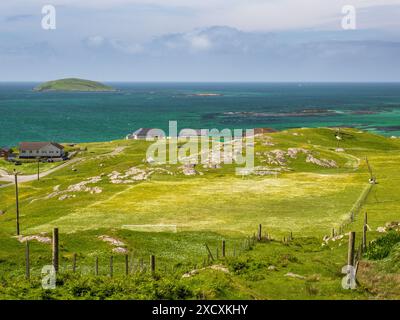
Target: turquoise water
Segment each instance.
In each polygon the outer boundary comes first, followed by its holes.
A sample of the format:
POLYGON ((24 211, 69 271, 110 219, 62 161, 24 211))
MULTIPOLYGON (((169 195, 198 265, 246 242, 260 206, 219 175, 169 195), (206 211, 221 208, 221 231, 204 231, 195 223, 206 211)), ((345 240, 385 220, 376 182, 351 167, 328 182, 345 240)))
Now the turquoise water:
POLYGON ((103 141, 122 138, 139 127, 152 127, 167 130, 169 120, 177 120, 179 128, 243 128, 268 127, 279 129, 299 127, 348 126, 375 131, 383 134, 400 136, 400 84, 295 84, 239 83, 109 83, 119 91, 110 93, 85 93, 35 92, 31 90, 37 83, 1 83, 0 88, 0 145, 14 145, 21 141, 31 141, 50 140, 64 142, 103 141), (198 93, 216 93, 218 96, 199 96, 198 93))

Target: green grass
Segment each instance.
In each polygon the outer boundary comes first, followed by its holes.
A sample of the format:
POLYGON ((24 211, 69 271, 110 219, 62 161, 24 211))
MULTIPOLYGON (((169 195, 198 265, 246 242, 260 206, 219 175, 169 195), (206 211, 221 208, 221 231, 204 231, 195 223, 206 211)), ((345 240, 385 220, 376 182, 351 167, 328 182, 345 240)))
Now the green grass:
MULTIPOLYGON (((0 159, 0 170, 4 170, 5 171, 9 174, 13 174, 14 173, 14 169, 21 174, 28 175, 32 174, 36 174, 38 168, 37 161, 24 162, 20 165, 16 165, 12 162, 6 161, 2 159, 0 159)), ((63 162, 41 163, 40 162, 39 168, 40 172, 44 172, 51 169, 56 167, 65 162, 61 161, 63 162)))
MULTIPOLYGON (((343 139, 339 145, 346 152, 336 152, 337 142, 334 129, 298 129, 279 132, 256 138, 255 151, 260 154, 255 160, 257 166, 266 166, 263 154, 277 149, 285 151, 289 148, 304 148, 320 159, 334 160, 339 168, 324 168, 305 161, 306 155, 300 155, 295 159, 287 157, 286 172, 276 176, 235 176, 234 165, 225 165, 218 169, 196 168, 202 175, 184 176, 177 165, 160 165, 156 167, 168 170, 173 174, 156 173, 149 180, 122 184, 112 184, 107 176, 114 171, 124 172, 133 166, 147 170, 155 167, 143 162, 149 141, 118 141, 82 144, 76 147, 84 150, 78 156, 80 160, 41 179, 20 185, 20 206, 22 234, 50 233, 53 227, 58 227, 61 233, 63 270, 71 270, 72 253, 77 253, 82 279, 72 279, 54 292, 46 294, 48 298, 83 298, 72 294, 69 287, 92 281, 94 258, 98 256, 101 263, 101 273, 105 276, 108 271, 108 260, 113 247, 100 240, 98 235, 109 235, 121 240, 137 262, 142 258, 146 263, 150 254, 155 254, 162 278, 172 284, 170 297, 164 292, 166 298, 178 298, 173 288, 186 288, 184 298, 335 299, 369 299, 372 294, 362 288, 352 292, 341 289, 341 268, 346 262, 346 238, 322 247, 322 237, 347 222, 350 211, 368 184, 369 175, 364 159, 367 155, 378 180, 356 220, 345 228, 357 231, 359 242, 363 212, 367 210, 372 231, 368 233, 369 241, 377 237, 376 228, 399 218, 399 206, 398 183, 400 176, 398 169, 400 145, 399 141, 352 129, 342 129, 343 139), (229 268, 230 273, 206 269, 189 278, 180 278, 184 273, 202 265, 206 256, 205 243, 215 252, 224 238, 226 242, 229 258, 217 262, 229 268), (69 186, 102 174, 102 180, 92 185, 102 188, 102 193, 69 192, 76 197, 61 200, 47 197, 56 190, 66 190, 69 186), (255 245, 251 250, 243 249, 243 240, 256 231, 258 224, 277 241, 255 245), (296 240, 288 245, 281 244, 280 240, 292 231, 296 240), (305 278, 292 278, 284 275, 290 271, 305 278), (276 145, 264 145, 267 139, 276 145), (267 268, 272 265, 277 268, 274 272, 267 268), (125 148, 114 154, 116 148, 125 148)), ((5 214, 0 217, 0 271, 8 276, 4 278, 5 289, 0 290, 0 297, 17 297, 26 284, 15 285, 24 274, 23 245, 13 238, 15 231, 15 203, 13 186, 0 189, 0 208, 5 214), (6 289, 12 285, 21 289, 6 289)), ((160 293, 143 288, 133 295, 127 293, 133 284, 145 275, 136 275, 115 290, 116 280, 100 279, 101 286, 111 286, 112 295, 105 296, 98 292, 85 294, 85 298, 111 298, 130 297, 153 298, 160 293)), ((50 245, 32 242, 33 275, 39 277, 41 267, 51 261, 50 245)), ((115 260, 116 278, 124 273, 123 256, 117 256, 115 260)), ((41 288, 33 286, 30 295, 43 299, 41 288)), ((145 278, 149 287, 157 286, 158 280, 145 278)))

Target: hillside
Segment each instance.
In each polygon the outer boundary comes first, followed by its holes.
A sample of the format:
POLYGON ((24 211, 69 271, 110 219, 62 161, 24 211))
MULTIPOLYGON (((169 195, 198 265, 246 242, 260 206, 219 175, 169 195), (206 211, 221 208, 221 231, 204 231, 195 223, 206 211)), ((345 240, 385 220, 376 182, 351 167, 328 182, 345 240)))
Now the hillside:
MULTIPOLYGON (((398 193, 400 150, 400 139, 392 139, 354 129, 342 129, 339 152, 334 129, 297 129, 265 134, 254 139, 256 174, 242 177, 235 175, 235 164, 222 164, 214 168, 198 165, 193 175, 179 165, 149 164, 144 161, 147 148, 151 142, 130 140, 79 144, 74 147, 80 150, 74 163, 36 181, 19 184, 22 234, 31 238, 32 283, 24 282, 24 245, 15 238, 15 199, 13 186, 0 189, 0 270, 3 276, 0 298, 21 297, 23 291, 26 298, 105 299, 131 298, 138 299, 242 299, 363 299, 386 296, 384 292, 370 292, 368 280, 356 290, 343 290, 341 269, 346 263, 348 230, 357 231, 357 248, 362 228, 363 212, 368 211, 369 241, 383 235, 377 230, 388 222, 400 220, 400 197, 398 193), (51 293, 40 289, 40 270, 43 265, 51 263, 51 232, 54 227, 59 227, 61 242, 61 286, 51 293), (369 185, 365 156, 367 156, 378 180, 359 210, 356 205, 369 185), (254 244, 251 239, 260 223, 270 240, 254 244), (149 272, 149 255, 156 255, 157 276, 152 277, 149 272), (110 255, 114 256, 114 279, 108 278, 110 255), (71 271, 74 252, 78 258, 78 269, 74 276, 71 271), (98 256, 100 277, 94 277, 94 261, 98 256), (331 234, 332 227, 336 230, 337 238, 323 241, 324 236, 331 234), (221 241, 226 240, 226 258, 221 257, 221 241), (129 277, 125 276, 125 254, 129 259, 129 277), (214 261, 208 259, 205 244, 212 250, 214 261), (294 240, 282 244, 283 237, 288 238, 291 232, 294 240), (351 210, 356 214, 354 222, 348 221, 351 210)), ((400 291, 389 296, 399 298, 400 291)))
POLYGON ((33 89, 35 91, 70 91, 91 92, 104 92, 115 91, 115 89, 111 87, 98 82, 88 80, 73 78, 69 78, 67 79, 63 79, 46 82, 41 84, 33 89))

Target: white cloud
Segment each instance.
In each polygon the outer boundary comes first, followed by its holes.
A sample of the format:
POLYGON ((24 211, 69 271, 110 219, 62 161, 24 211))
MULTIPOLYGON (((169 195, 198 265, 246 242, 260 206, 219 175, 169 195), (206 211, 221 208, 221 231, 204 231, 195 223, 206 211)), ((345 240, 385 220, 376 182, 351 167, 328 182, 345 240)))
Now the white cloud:
MULTIPOLYGON (((52 0, 51 3, 60 10, 70 9, 89 10, 88 18, 98 10, 105 12, 121 12, 121 15, 130 14, 133 20, 138 19, 138 15, 147 19, 148 23, 147 28, 154 29, 155 34, 164 31, 165 23, 160 23, 159 16, 171 17, 170 24, 182 29, 182 24, 178 21, 183 21, 186 26, 187 30, 198 27, 203 27, 209 25, 228 25, 245 30, 258 30, 262 31, 281 30, 300 28, 312 28, 331 27, 340 28, 341 9, 345 5, 353 5, 357 10, 368 9, 370 15, 374 15, 374 8, 385 6, 400 6, 400 0, 276 0, 148 0, 52 0), (193 18, 189 19, 181 12, 182 8, 193 13, 193 18), (157 15, 153 12, 157 10, 157 15)), ((24 0, 25 3, 13 1, 1 1, 0 8, 2 14, 16 14, 20 11, 32 13, 40 13, 39 7, 49 0, 24 0)), ((375 21, 374 25, 387 22, 385 18, 379 17, 379 21, 375 21)), ((399 26, 398 17, 389 17, 399 26)), ((111 21, 117 26, 120 21, 111 21)), ((182 31, 177 28, 177 32, 182 31)))
POLYGON ((207 36, 205 35, 197 35, 190 34, 186 36, 187 40, 190 42, 191 46, 194 50, 206 50, 210 48, 211 47, 211 43, 207 36))
POLYGON ((104 37, 96 35, 97 36, 91 36, 86 39, 86 42, 89 47, 99 47, 104 44, 105 40, 104 37))
POLYGON ((129 54, 135 54, 142 53, 144 49, 142 45, 141 44, 133 43, 128 44, 120 40, 115 39, 111 39, 110 42, 113 48, 114 48, 118 51, 129 54))

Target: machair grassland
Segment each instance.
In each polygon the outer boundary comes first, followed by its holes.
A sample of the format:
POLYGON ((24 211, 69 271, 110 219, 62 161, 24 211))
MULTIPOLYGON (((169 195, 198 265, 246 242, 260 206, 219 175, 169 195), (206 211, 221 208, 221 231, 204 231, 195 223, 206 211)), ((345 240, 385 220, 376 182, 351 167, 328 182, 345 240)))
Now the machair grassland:
MULTIPOLYGON (((74 163, 36 181, 21 183, 19 187, 22 234, 50 237, 53 227, 59 228, 61 245, 61 269, 56 290, 41 289, 40 274, 42 266, 51 263, 51 244, 32 240, 30 244, 32 273, 30 281, 25 280, 25 245, 15 238, 15 201, 14 186, 0 188, 0 210, 5 213, 0 216, 0 299, 290 299, 380 299, 400 297, 400 281, 396 268, 385 269, 385 261, 369 261, 364 257, 359 272, 359 283, 356 290, 344 290, 340 284, 344 275, 340 272, 347 260, 347 232, 356 231, 359 246, 365 211, 368 212, 368 241, 383 236, 376 229, 391 221, 400 221, 399 169, 400 159, 400 139, 393 139, 353 129, 341 129, 339 142, 335 136, 337 129, 322 128, 318 129, 295 129, 257 136, 255 142, 256 166, 281 171, 276 175, 235 176, 235 165, 223 165, 219 168, 203 168, 202 164, 195 167, 197 175, 185 176, 180 165, 158 165, 145 163, 146 151, 151 142, 127 140, 78 144, 79 152, 74 163), (348 223, 350 213, 368 185, 369 174, 365 158, 367 156, 377 180, 353 223, 348 223), (120 247, 127 251, 133 269, 129 276, 125 276, 124 253, 112 252, 117 247, 100 239, 103 234, 122 242, 120 247), (247 246, 246 239, 256 233, 259 223, 273 240, 247 246), (157 273, 137 272, 142 262, 146 268, 150 255, 156 255, 157 273), (308 153, 317 159, 334 160, 335 167, 323 166, 306 161, 308 153), (277 150, 284 152, 284 163, 269 164, 268 155, 277 150), (322 239, 334 228, 338 232, 342 226, 343 238, 325 243, 322 239), (127 180, 153 171, 146 179, 116 183, 111 180, 127 180), (114 256, 114 278, 108 277, 110 255, 114 256), (100 275, 94 276, 94 258, 99 257, 100 275), (77 253, 77 273, 72 273, 72 256, 77 253), (79 190, 70 187, 98 176, 79 190), (206 243, 212 251, 215 261, 207 261, 206 243), (221 241, 226 240, 226 258, 221 257, 221 241), (291 148, 308 150, 291 156, 287 152, 291 148), (287 238, 291 231, 294 239, 286 244, 282 244, 283 237, 287 238), (120 178, 134 167, 135 174, 120 178)), ((34 164, 24 164, 17 170, 34 173, 34 164)), ((0 161, 0 169, 11 170, 0 161)))

